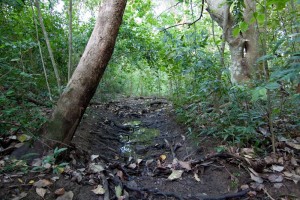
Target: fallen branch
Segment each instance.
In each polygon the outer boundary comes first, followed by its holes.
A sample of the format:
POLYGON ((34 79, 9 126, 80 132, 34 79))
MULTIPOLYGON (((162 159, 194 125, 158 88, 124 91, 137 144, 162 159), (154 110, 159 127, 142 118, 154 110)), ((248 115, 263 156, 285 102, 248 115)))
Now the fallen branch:
POLYGON ((251 189, 247 189, 236 193, 228 193, 223 195, 217 196, 204 196, 199 198, 199 200, 224 200, 228 199, 241 197, 246 195, 250 190, 251 189))

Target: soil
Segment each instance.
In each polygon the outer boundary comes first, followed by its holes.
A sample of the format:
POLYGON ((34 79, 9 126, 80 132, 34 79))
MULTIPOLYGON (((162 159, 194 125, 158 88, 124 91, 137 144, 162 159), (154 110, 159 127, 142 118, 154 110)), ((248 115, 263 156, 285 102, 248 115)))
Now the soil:
POLYGON ((299 185, 287 180, 282 181, 284 186, 279 189, 274 188, 274 184, 267 181, 264 184, 266 189, 260 190, 251 188, 252 181, 247 169, 240 159, 226 154, 216 152, 216 148, 223 143, 215 138, 207 137, 194 139, 188 136, 185 127, 176 122, 175 114, 173 106, 170 102, 162 98, 141 98, 122 98, 113 102, 103 103, 94 102, 89 106, 77 131, 73 140, 74 149, 68 152, 69 158, 69 166, 60 176, 51 172, 18 174, 14 172, 0 175, 0 199, 43 199, 37 195, 36 187, 32 185, 31 180, 35 181, 48 179, 53 183, 45 187, 46 192, 44 199, 73 199, 67 196, 59 197, 53 192, 61 187, 66 191, 72 191, 74 200, 123 199, 272 199, 297 199, 300 195, 299 185), (103 186, 106 191, 105 195, 95 194, 92 190, 98 185, 103 186), (170 173, 179 171, 184 173, 174 180, 170 180, 170 173), (91 166, 101 166, 104 170, 95 171, 91 166), (22 192, 26 193, 26 197, 18 198, 22 192))

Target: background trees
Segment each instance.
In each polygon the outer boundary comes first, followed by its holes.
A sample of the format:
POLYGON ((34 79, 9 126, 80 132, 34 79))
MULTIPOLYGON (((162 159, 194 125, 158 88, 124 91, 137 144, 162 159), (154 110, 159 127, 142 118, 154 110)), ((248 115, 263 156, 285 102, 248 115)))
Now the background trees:
MULTIPOLYGON (((123 94, 129 96, 145 96, 150 95, 165 96, 173 100, 176 105, 179 118, 190 127, 188 131, 195 136, 199 134, 212 134, 242 145, 269 143, 268 137, 269 132, 282 133, 294 133, 299 127, 299 69, 299 21, 299 2, 295 0, 249 1, 238 0, 220 1, 148 1, 135 0, 128 3, 113 56, 97 91, 95 97, 104 100, 109 100, 118 95, 123 94), (247 85, 233 85, 247 81, 247 85), (274 131, 270 129, 274 125, 274 131)), ((1 1, 0 58, 1 67, 0 72, 1 132, 8 134, 16 132, 32 135, 45 120, 39 109, 40 104, 51 107, 52 103, 48 100, 51 91, 55 102, 59 96, 56 78, 46 44, 46 39, 38 23, 38 38, 33 19, 38 19, 37 12, 31 10, 31 1, 16 1, 1 1), (48 75, 50 92, 48 92, 44 74, 48 75), (45 74, 41 65, 44 60, 46 70, 45 74), (39 39, 43 60, 39 50, 38 39, 39 39)), ((62 90, 67 84, 69 55, 68 50, 68 30, 69 18, 68 11, 69 1, 40 1, 41 13, 53 52, 54 57, 61 80, 62 90)), ((73 52, 72 56, 73 70, 77 66, 95 24, 95 11, 99 2, 91 1, 73 1, 73 52)))

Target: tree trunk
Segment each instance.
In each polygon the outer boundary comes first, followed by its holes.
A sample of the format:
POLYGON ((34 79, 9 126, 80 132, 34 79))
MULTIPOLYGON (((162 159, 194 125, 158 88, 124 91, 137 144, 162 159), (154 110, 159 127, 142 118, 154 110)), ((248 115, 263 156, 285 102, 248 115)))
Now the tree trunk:
POLYGON ((233 15, 228 11, 228 5, 226 5, 225 0, 206 0, 208 6, 207 10, 211 16, 213 20, 217 22, 218 24, 224 31, 223 38, 228 43, 231 55, 231 64, 229 68, 231 75, 231 79, 233 83, 243 83, 251 79, 254 72, 257 71, 255 64, 256 60, 259 56, 258 43, 258 33, 254 25, 255 24, 250 24, 250 20, 252 17, 256 9, 256 2, 252 0, 244 0, 246 7, 243 12, 243 17, 245 22, 247 22, 249 26, 248 30, 236 37, 233 36, 233 31, 235 24, 233 15))
POLYGON ((60 94, 61 92, 61 80, 59 74, 54 58, 51 46, 49 40, 47 32, 45 28, 42 16, 40 7, 39 0, 36 0, 35 3, 36 9, 37 7, 38 16, 42 30, 44 35, 48 50, 49 54, 52 64, 56 78, 57 82, 58 90, 60 94))
MULTIPOLYGON (((85 110, 94 94, 110 59, 114 49, 115 43, 120 25, 121 25, 123 13, 126 5, 126 0, 105 0, 99 10, 99 14, 94 29, 79 63, 72 76, 66 88, 60 98, 50 120, 43 126, 42 131, 44 139, 52 141, 62 142, 66 144, 70 143, 77 127, 85 111, 85 110)), ((50 142, 50 146, 55 146, 56 144, 50 142)))
POLYGON ((69 55, 68 70, 68 81, 70 80, 72 67, 72 0, 69 0, 69 55))
POLYGON ((36 37, 38 45, 40 55, 43 69, 44 74, 47 87, 49 95, 50 102, 51 101, 53 101, 51 93, 50 85, 49 85, 47 73, 43 57, 40 41, 39 38, 38 27, 37 23, 38 24, 34 13, 33 2, 31 2, 31 6, 33 14, 33 18, 35 26, 36 33, 36 37))

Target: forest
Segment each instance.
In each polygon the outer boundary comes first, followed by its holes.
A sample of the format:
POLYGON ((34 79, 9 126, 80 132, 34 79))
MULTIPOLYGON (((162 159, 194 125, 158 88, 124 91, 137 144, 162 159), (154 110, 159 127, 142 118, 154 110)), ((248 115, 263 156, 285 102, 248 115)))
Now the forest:
POLYGON ((0 0, 0 193, 0 199, 55 199, 59 200, 86 199, 199 199, 278 199, 282 200, 299 199, 300 161, 300 0, 0 0))

